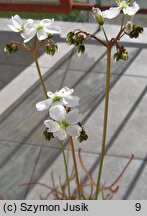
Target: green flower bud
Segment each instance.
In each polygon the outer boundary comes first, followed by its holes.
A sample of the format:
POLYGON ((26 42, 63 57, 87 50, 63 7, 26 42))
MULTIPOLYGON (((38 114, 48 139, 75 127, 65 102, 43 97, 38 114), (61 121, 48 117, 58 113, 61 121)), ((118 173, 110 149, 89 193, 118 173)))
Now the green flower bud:
POLYGON ((125 61, 128 60, 128 52, 125 50, 124 50, 121 55, 121 59, 125 61))
POLYGON ((82 129, 81 133, 80 131, 80 136, 78 138, 79 143, 80 143, 87 140, 88 138, 88 136, 85 131, 81 123, 78 123, 78 124, 82 129))
POLYGON ((113 57, 114 57, 114 61, 117 62, 120 60, 120 54, 119 53, 115 53, 113 57))
POLYGON ((49 141, 54 138, 53 133, 51 133, 47 131, 49 129, 46 128, 43 133, 44 136, 47 141, 49 141))
POLYGON ((92 14, 94 18, 97 22, 98 23, 101 25, 104 25, 104 18, 100 9, 98 8, 94 8, 93 6, 92 10, 92 14))
POLYGON ((12 43, 8 44, 7 43, 5 47, 4 48, 4 52, 6 52, 8 54, 15 53, 18 49, 16 45, 12 43))
POLYGON ((80 46, 77 48, 78 55, 79 54, 82 53, 80 54, 84 53, 85 49, 85 46, 81 44, 82 45, 78 45, 80 46))
POLYGON ((58 50, 58 46, 54 43, 49 42, 45 47, 45 50, 46 54, 53 56, 57 51, 58 50))
POLYGON ((143 27, 137 24, 133 24, 133 22, 131 25, 131 22, 128 22, 127 26, 126 24, 125 33, 131 38, 138 38, 139 36, 139 34, 143 33, 143 27))
POLYGON ((116 53, 115 53, 113 57, 114 57, 115 62, 119 61, 121 59, 125 61, 128 60, 128 53, 126 49, 122 46, 123 47, 119 47, 119 51, 116 53))
POLYGON ((67 34, 66 41, 69 45, 75 44, 74 43, 74 39, 75 33, 74 32, 70 32, 67 34))

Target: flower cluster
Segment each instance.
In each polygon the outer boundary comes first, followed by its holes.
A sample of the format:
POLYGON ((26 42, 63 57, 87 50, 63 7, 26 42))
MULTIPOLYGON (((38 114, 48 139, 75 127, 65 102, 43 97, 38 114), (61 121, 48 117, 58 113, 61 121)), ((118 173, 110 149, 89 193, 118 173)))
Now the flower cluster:
POLYGON ((86 38, 84 34, 80 33, 79 35, 77 30, 77 33, 75 30, 74 32, 72 31, 67 34, 67 38, 66 40, 69 45, 74 45, 77 49, 78 54, 82 54, 85 50, 84 42, 85 42, 87 38, 86 38))
POLYGON ((104 18, 111 19, 116 17, 120 14, 121 10, 125 16, 126 15, 132 16, 136 14, 139 9, 139 5, 135 2, 132 4, 131 5, 131 1, 127 0, 129 1, 123 0, 124 1, 120 0, 116 0, 116 4, 119 6, 115 7, 110 7, 108 10, 102 11, 98 8, 94 8, 94 6, 92 10, 93 16, 97 22, 101 25, 105 24, 104 23, 104 18))
POLYGON ((46 128, 44 132, 45 137, 49 140, 56 137, 60 140, 64 140, 69 136, 73 137, 74 138, 78 138, 79 142, 82 142, 83 140, 87 140, 88 137, 85 132, 80 122, 81 118, 78 108, 76 108, 79 104, 79 98, 71 94, 75 91, 72 89, 67 88, 69 87, 65 87, 61 89, 61 90, 54 93, 50 92, 47 93, 48 97, 49 98, 36 104, 36 107, 38 111, 50 110, 49 111, 49 113, 50 119, 44 121, 46 128))
POLYGON ((11 20, 9 25, 8 25, 11 30, 15 32, 19 32, 23 38, 25 43, 29 41, 36 35, 37 35, 38 40, 41 41, 46 39, 50 36, 54 34, 58 34, 61 32, 61 28, 53 25, 54 21, 53 19, 44 19, 40 21, 35 21, 31 19, 26 20, 26 22, 25 22, 17 15, 13 16, 12 16, 11 20))

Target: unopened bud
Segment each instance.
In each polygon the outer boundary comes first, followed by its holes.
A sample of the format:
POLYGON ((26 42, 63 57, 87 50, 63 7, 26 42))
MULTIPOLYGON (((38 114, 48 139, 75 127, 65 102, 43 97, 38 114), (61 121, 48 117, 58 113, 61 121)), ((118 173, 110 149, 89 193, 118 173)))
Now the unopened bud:
POLYGON ((138 38, 139 37, 139 33, 140 35, 143 31, 143 27, 137 24, 133 24, 133 22, 130 27, 130 32, 129 30, 129 26, 130 24, 127 25, 125 29, 125 33, 128 35, 129 35, 130 38, 138 38))
POLYGON ((43 133, 44 136, 47 141, 49 141, 54 138, 53 133, 46 131, 49 129, 46 128, 43 133))
POLYGON ((50 41, 45 47, 45 52, 49 55, 53 56, 57 51, 58 50, 58 46, 54 43, 50 43, 50 41))
POLYGON ((100 9, 98 8, 94 8, 93 6, 92 10, 92 14, 94 18, 97 22, 98 23, 101 25, 105 24, 104 23, 104 18, 100 9))
POLYGON ((84 53, 85 49, 85 46, 81 44, 81 45, 78 46, 77 50, 78 54, 80 54, 84 53))
POLYGON ((16 45, 12 43, 8 44, 7 43, 5 47, 4 48, 4 52, 9 53, 7 54, 15 53, 18 49, 16 45))
POLYGON ((113 57, 114 57, 114 61, 117 62, 120 60, 120 54, 119 53, 115 53, 113 57))

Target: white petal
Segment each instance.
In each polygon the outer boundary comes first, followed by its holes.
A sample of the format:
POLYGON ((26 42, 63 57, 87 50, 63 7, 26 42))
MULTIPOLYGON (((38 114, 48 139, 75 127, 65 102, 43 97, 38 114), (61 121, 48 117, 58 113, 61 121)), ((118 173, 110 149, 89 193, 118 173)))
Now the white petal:
POLYGON ((46 110, 51 106, 52 102, 53 102, 51 98, 48 99, 37 103, 36 106, 37 111, 42 111, 46 110))
POLYGON ((36 33, 36 29, 34 28, 29 29, 25 30, 22 34, 21 32, 21 36, 25 39, 24 42, 25 43, 29 41, 34 37, 36 33))
POLYGON ((37 31, 37 36, 38 40, 41 40, 39 41, 44 40, 48 37, 48 36, 46 32, 42 29, 41 29, 37 31))
POLYGON ((54 97, 54 93, 50 91, 48 92, 47 93, 48 97, 53 98, 54 97))
POLYGON ((71 126, 66 129, 67 134, 75 138, 79 137, 80 133, 82 130, 82 128, 78 125, 73 125, 75 126, 71 126))
POLYGON ((121 10, 121 8, 119 7, 113 7, 109 8, 109 10, 106 10, 102 12, 104 18, 106 18, 110 19, 114 18, 119 15, 119 14, 121 10))
POLYGON ((74 90, 67 87, 62 88, 58 93, 60 93, 57 95, 64 96, 71 95, 74 91, 74 90))
POLYGON ((56 137, 60 140, 62 140, 66 139, 67 135, 65 131, 66 130, 64 130, 60 128, 57 132, 53 133, 54 137, 56 137))
POLYGON ((55 120, 61 122, 65 117, 66 112, 65 108, 61 105, 54 105, 56 106, 52 106, 49 111, 50 117, 55 120))
POLYGON ((16 32, 20 32, 16 27, 12 25, 8 25, 8 26, 12 31, 16 32))
POLYGON ((140 8, 138 4, 135 2, 134 2, 132 7, 129 6, 125 9, 123 9, 124 14, 128 14, 129 16, 133 16, 135 13, 136 15, 136 13, 139 9, 140 8))
POLYGON ((15 27, 19 29, 20 28, 23 26, 23 23, 21 18, 17 15, 13 16, 15 17, 12 16, 12 22, 15 27))
POLYGON ((27 23, 33 24, 34 22, 34 20, 33 19, 29 19, 28 18, 27 23))
POLYGON ((55 19, 44 19, 40 21, 40 25, 42 26, 46 26, 47 25, 48 26, 52 24, 53 24, 54 20, 55 19))
POLYGON ((35 29, 35 28, 32 22, 27 21, 24 25, 24 29, 28 30, 32 30, 35 29))
POLYGON ((45 120, 44 123, 47 128, 48 128, 48 132, 55 132, 59 130, 60 129, 60 125, 56 122, 51 120, 45 120))
POLYGON ((49 26, 44 26, 44 28, 43 28, 45 32, 52 34, 60 34, 61 32, 61 28, 59 26, 55 26, 51 25, 49 26))
POLYGON ((68 95, 70 96, 63 97, 62 100, 61 100, 64 105, 68 107, 75 107, 79 105, 79 97, 75 96, 68 95))
POLYGON ((92 10, 92 12, 93 16, 97 15, 97 14, 101 16, 103 16, 102 13, 102 11, 98 8, 93 7, 92 10))
POLYGON ((73 109, 73 110, 67 113, 65 117, 68 124, 71 125, 77 124, 80 120, 79 117, 80 117, 79 112, 79 110, 77 109, 73 109))

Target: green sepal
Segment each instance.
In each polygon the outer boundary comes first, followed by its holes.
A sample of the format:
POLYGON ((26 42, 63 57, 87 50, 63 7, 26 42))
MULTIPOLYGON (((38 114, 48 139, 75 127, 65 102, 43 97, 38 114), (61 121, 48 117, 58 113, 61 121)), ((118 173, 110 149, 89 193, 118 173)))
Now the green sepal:
POLYGON ((43 133, 44 136, 47 141, 49 141, 54 138, 53 133, 46 131, 49 129, 46 128, 43 133))

